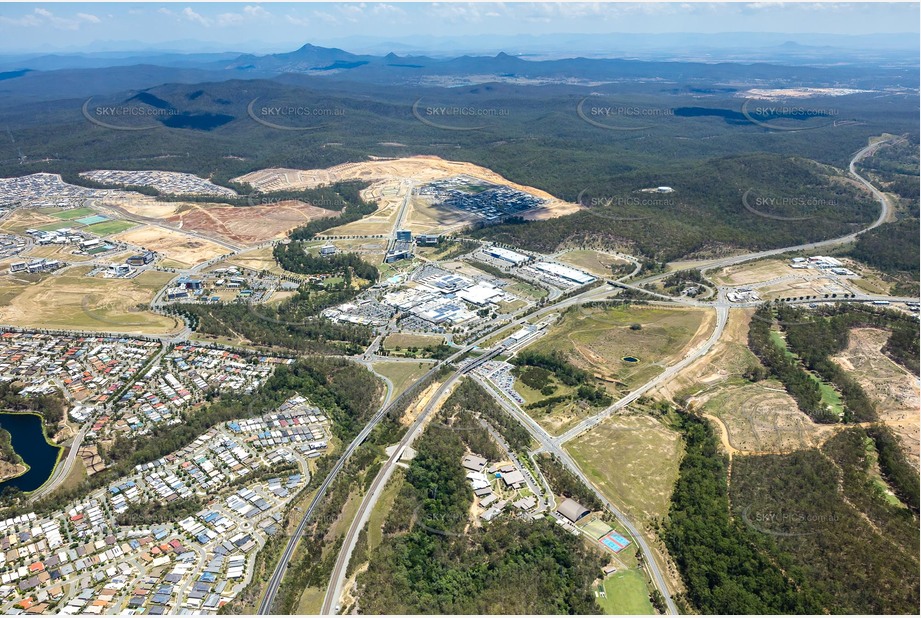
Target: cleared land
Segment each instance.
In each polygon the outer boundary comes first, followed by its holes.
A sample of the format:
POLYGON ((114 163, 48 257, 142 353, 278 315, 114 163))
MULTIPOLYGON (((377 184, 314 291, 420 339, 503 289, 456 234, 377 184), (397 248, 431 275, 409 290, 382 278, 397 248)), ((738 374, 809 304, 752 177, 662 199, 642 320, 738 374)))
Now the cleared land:
POLYGON ((4 294, 0 299, 0 322, 17 326, 159 334, 174 331, 181 326, 173 318, 138 309, 138 305, 148 304, 158 290, 170 280, 173 275, 156 271, 147 271, 132 279, 109 279, 83 276, 92 268, 80 266, 59 275, 46 276, 35 282, 25 284, 20 280, 14 281, 11 294, 4 294))
POLYGON ((881 420, 887 423, 900 438, 916 468, 919 464, 921 432, 919 428, 919 408, 921 404, 921 389, 918 378, 890 360, 881 350, 889 336, 887 331, 869 328, 859 328, 851 330, 847 349, 832 359, 857 380, 874 403, 881 420))
POLYGON ((444 336, 403 333, 395 333, 387 336, 384 340, 384 349, 392 350, 398 347, 403 348, 415 347, 419 348, 429 346, 437 346, 444 342, 444 336))
POLYGON ((535 342, 529 349, 545 352, 559 350, 565 353, 573 363, 591 372, 615 393, 641 385, 662 371, 664 367, 682 358, 694 340, 708 335, 713 317, 709 311, 694 309, 669 309, 645 306, 615 305, 608 307, 576 307, 567 311, 560 322, 550 328, 547 334, 535 342), (633 363, 624 361, 625 356, 638 359, 633 363))
POLYGON ((189 266, 214 258, 227 253, 227 249, 215 243, 178 232, 151 225, 146 225, 135 229, 115 235, 115 239, 142 247, 148 250, 155 251, 168 258, 189 266))
POLYGON ((782 453, 819 446, 835 431, 832 426, 816 424, 797 408, 795 400, 789 396, 777 380, 765 380, 755 384, 746 382, 723 386, 700 407, 701 411, 718 419, 727 430, 730 450, 754 454, 782 453))
MULTIPOLYGON (((273 168, 249 173, 234 180, 249 183, 259 191, 275 191, 289 189, 311 188, 344 180, 360 180, 372 183, 362 196, 366 199, 377 201, 380 207, 377 213, 361 221, 328 231, 328 235, 372 234, 389 232, 387 225, 395 222, 395 215, 409 189, 408 180, 418 185, 459 175, 466 175, 493 183, 511 187, 547 200, 546 205, 523 214, 528 219, 543 219, 561 216, 580 209, 579 205, 562 201, 543 191, 514 183, 486 168, 464 162, 448 161, 434 156, 416 156, 396 159, 385 159, 343 164, 326 169, 302 170, 273 168)), ((446 230, 445 225, 457 227, 466 223, 467 218, 464 214, 447 213, 427 205, 421 200, 411 200, 406 215, 405 225, 416 231, 446 230)))
POLYGON ((293 229, 315 219, 337 216, 336 212, 320 208, 295 200, 291 200, 269 205, 240 207, 199 204, 184 205, 166 220, 176 224, 181 224, 182 228, 222 237, 243 244, 256 244, 285 236, 293 229))
POLYGON ((561 254, 556 258, 560 261, 589 272, 597 276, 608 277, 612 276, 611 265, 618 265, 629 264, 629 261, 619 258, 614 255, 594 250, 575 249, 561 254))
POLYGON ((414 383, 431 368, 431 363, 397 362, 379 362, 373 364, 374 371, 389 378, 393 384, 393 392, 392 397, 396 397, 414 383))
POLYGON ((582 469, 605 496, 624 509, 635 522, 645 526, 667 514, 683 451, 680 435, 651 417, 638 415, 611 416, 592 429, 569 443, 567 447, 582 469))

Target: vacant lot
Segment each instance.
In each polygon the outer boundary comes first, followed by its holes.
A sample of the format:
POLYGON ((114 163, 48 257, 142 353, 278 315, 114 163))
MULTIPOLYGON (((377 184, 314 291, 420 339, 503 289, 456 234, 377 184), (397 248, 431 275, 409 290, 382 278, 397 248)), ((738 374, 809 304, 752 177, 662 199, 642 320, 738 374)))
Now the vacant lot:
POLYGON ((851 330, 847 349, 832 359, 850 373, 862 386, 875 405, 881 420, 885 422, 898 434, 916 466, 919 462, 919 408, 921 404, 921 391, 918 379, 886 357, 881 351, 889 335, 887 331, 869 328, 860 328, 851 330))
POLYGON ((444 342, 444 337, 439 335, 429 335, 402 333, 388 335, 384 340, 384 348, 392 350, 398 347, 401 348, 435 346, 439 345, 444 342))
POLYGON ((63 328, 157 334, 176 330, 180 326, 175 319, 138 309, 137 305, 149 303, 157 291, 168 282, 172 275, 155 271, 147 271, 132 279, 117 279, 91 278, 84 276, 91 268, 82 266, 58 275, 48 275, 33 283, 23 285, 22 281, 14 283, 13 294, 3 295, 0 310, 0 322, 25 327, 63 328))
POLYGON ((592 250, 583 250, 579 249, 568 251, 558 256, 560 261, 581 269, 601 277, 608 277, 612 276, 611 265, 618 265, 629 264, 629 261, 622 259, 610 254, 592 250))
POLYGON ((396 397, 413 384, 432 367, 431 363, 399 362, 379 362, 373 364, 374 371, 389 378, 393 384, 393 389, 392 398, 396 397))
POLYGON ((678 468, 684 450, 679 435, 651 417, 637 415, 619 416, 610 417, 568 444, 567 448, 590 479, 613 503, 624 509, 632 519, 642 527, 667 514, 674 485, 678 477, 678 468))
POLYGON ((151 251, 155 251, 168 258, 189 266, 226 254, 228 250, 218 244, 182 233, 150 225, 145 225, 135 229, 115 235, 116 240, 137 245, 151 251))
POLYGON ((765 259, 726 267, 712 273, 710 279, 721 285, 747 285, 769 281, 781 277, 793 274, 804 274, 814 272, 810 270, 796 270, 791 268, 788 261, 776 259, 765 259))
POLYGON ((754 384, 740 380, 734 384, 725 384, 712 395, 702 398, 706 400, 703 405, 697 404, 700 410, 719 419, 726 429, 731 449, 751 453, 763 454, 770 453, 782 453, 819 446, 834 430, 828 425, 816 424, 798 409, 796 403, 786 392, 777 380, 765 380, 754 384))
POLYGON ((645 306, 616 305, 611 307, 575 308, 567 311, 559 323, 550 328, 548 334, 533 343, 532 349, 544 352, 561 349, 573 363, 591 372, 606 383, 612 392, 638 386, 654 377, 665 367, 683 357, 695 340, 708 337, 713 317, 709 311, 693 309, 669 309, 645 306), (624 361, 624 357, 634 357, 636 362, 624 361))
POLYGON ((312 220, 326 217, 337 216, 338 213, 294 200, 268 205, 241 207, 201 204, 183 204, 168 220, 173 223, 180 224, 182 228, 220 237, 246 245, 283 237, 292 230, 312 220))

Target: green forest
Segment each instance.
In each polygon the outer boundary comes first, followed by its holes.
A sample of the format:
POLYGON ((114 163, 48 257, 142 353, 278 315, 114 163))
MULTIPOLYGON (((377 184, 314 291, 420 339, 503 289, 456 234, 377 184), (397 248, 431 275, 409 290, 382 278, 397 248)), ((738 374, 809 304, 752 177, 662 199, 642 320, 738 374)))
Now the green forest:
MULTIPOLYGON (((821 599, 805 582, 800 572, 786 568, 765 550, 766 541, 758 538, 755 530, 744 525, 739 517, 731 517, 727 473, 728 460, 719 450, 718 442, 712 428, 705 419, 679 411, 677 425, 685 440, 686 452, 679 469, 679 477, 674 490, 667 520, 662 536, 670 555, 677 565, 686 588, 686 597, 692 608, 703 614, 820 614, 826 612, 821 599)), ((734 495, 732 505, 739 504, 734 495)))
POLYGON ((465 432, 450 430, 448 417, 439 417, 416 444, 417 454, 411 463, 404 484, 384 525, 384 542, 371 554, 368 569, 358 576, 359 602, 363 613, 444 614, 599 614, 590 586, 603 564, 600 554, 546 519, 531 522, 504 516, 479 528, 469 526, 468 515, 473 497, 460 462, 465 450, 465 432))
POLYGON ((734 519, 753 530, 774 561, 799 580, 801 591, 811 591, 822 607, 814 613, 873 614, 915 614, 919 605, 918 557, 919 529, 916 512, 887 499, 884 486, 873 475, 873 461, 878 457, 874 441, 863 428, 850 428, 833 437, 819 450, 798 451, 787 455, 735 456, 732 469, 731 498, 734 519))

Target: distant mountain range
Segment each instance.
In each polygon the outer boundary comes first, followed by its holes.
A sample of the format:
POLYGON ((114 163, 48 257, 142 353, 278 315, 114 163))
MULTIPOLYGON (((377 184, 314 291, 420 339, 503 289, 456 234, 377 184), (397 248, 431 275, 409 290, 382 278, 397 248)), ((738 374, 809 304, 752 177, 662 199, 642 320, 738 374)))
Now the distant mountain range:
POLYGON ((812 47, 788 41, 773 49, 777 61, 769 63, 689 61, 685 59, 645 60, 618 58, 585 58, 535 59, 503 52, 493 55, 465 55, 447 58, 389 53, 385 55, 357 54, 341 49, 306 44, 294 51, 266 55, 226 53, 111 53, 0 57, 0 95, 14 102, 88 96, 148 88, 165 83, 189 84, 240 79, 272 79, 291 75, 308 76, 335 81, 377 85, 460 86, 497 82, 537 85, 550 83, 603 84, 625 80, 684 81, 698 77, 704 80, 781 86, 843 86, 868 89, 880 81, 915 89, 918 84, 918 54, 902 50, 880 49, 864 51, 865 62, 845 62, 839 56, 832 67, 815 59, 837 55, 836 47, 812 47))

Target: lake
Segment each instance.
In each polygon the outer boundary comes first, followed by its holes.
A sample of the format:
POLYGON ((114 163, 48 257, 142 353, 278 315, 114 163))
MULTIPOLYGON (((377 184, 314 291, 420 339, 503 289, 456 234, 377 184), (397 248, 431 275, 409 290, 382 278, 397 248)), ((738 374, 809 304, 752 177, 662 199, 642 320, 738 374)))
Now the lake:
POLYGON ((0 426, 11 434, 11 445, 15 451, 29 467, 28 471, 22 475, 15 478, 0 482, 0 494, 7 486, 14 486, 25 492, 33 491, 43 485, 50 476, 56 464, 59 453, 62 449, 47 442, 43 433, 41 416, 31 414, 22 414, 0 413, 0 426))

